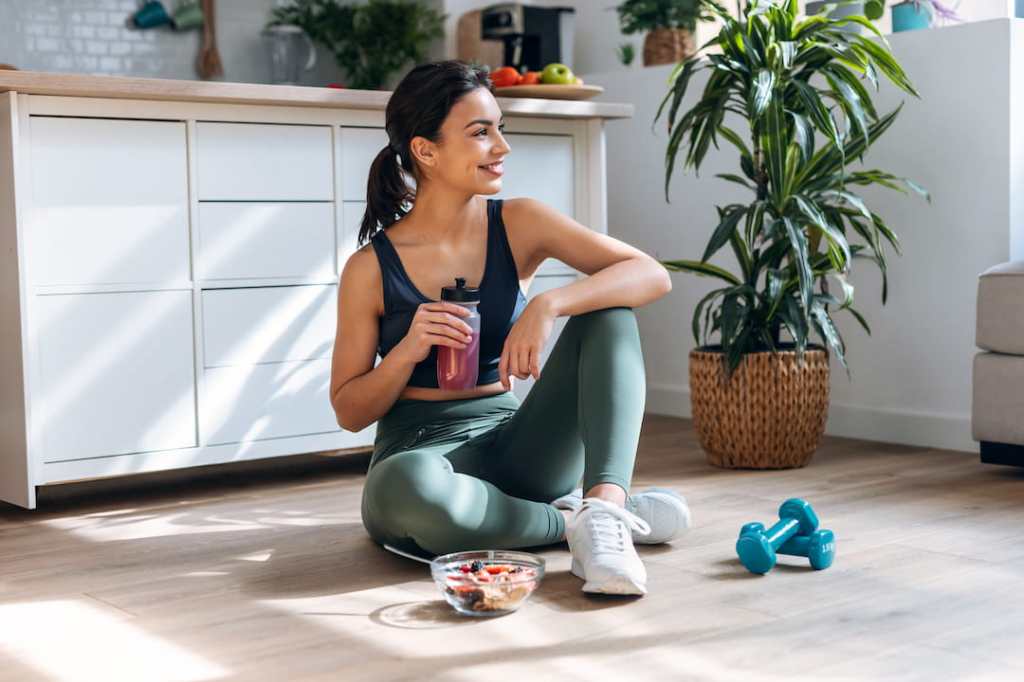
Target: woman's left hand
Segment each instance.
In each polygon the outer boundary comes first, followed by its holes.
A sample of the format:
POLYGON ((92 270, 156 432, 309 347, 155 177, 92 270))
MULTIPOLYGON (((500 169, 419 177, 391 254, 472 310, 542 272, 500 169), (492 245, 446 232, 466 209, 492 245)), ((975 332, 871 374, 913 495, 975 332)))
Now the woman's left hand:
POLYGON ((505 341, 499 364, 499 377, 506 390, 511 390, 510 374, 520 379, 525 379, 531 376, 538 380, 540 376, 539 362, 541 353, 552 331, 556 315, 538 296, 531 300, 511 328, 505 341))

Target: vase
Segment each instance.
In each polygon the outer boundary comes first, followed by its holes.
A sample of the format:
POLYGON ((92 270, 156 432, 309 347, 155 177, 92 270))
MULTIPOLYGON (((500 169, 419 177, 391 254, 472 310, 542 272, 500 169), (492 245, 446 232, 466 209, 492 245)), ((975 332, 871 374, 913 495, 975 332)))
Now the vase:
POLYGON ((643 66, 650 66, 664 64, 674 64, 689 58, 694 54, 695 48, 693 35, 689 30, 678 28, 656 28, 646 34, 643 49, 643 66))
POLYGON ((806 349, 802 362, 797 361, 795 349, 746 353, 728 382, 725 377, 725 355, 719 350, 700 348, 691 351, 689 357, 689 375, 693 424, 709 464, 724 468, 783 469, 804 467, 809 463, 821 440, 828 414, 830 377, 828 354, 820 346, 806 349))
POLYGON ((932 12, 929 4, 923 3, 917 6, 912 2, 903 2, 891 7, 892 25, 893 32, 901 32, 929 28, 932 23, 932 12))

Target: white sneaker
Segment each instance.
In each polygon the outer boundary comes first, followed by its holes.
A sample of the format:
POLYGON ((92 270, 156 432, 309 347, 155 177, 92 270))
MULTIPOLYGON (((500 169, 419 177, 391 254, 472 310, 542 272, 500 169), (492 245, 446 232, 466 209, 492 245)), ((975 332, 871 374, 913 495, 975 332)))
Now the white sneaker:
POLYGON ((597 498, 586 498, 567 520, 566 537, 572 556, 571 573, 584 580, 583 592, 627 595, 646 594, 646 570, 633 545, 631 530, 647 535, 651 529, 644 520, 616 504, 597 498))
MULTIPOLYGON (((685 530, 693 526, 692 516, 684 496, 669 488, 651 487, 635 495, 628 495, 625 505, 626 509, 646 522, 651 528, 651 533, 644 535, 634 532, 632 536, 633 542, 639 544, 660 544, 676 538, 685 530)), ((582 488, 578 488, 567 494, 554 500, 551 504, 557 508, 571 510, 577 510, 583 502, 582 488)))

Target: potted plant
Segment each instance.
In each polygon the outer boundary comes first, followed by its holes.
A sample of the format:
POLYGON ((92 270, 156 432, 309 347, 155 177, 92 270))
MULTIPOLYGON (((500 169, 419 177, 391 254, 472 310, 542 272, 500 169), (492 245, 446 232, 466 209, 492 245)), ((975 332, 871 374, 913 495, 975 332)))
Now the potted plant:
POLYGON ((622 32, 628 34, 646 31, 643 49, 643 66, 675 63, 688 58, 694 54, 694 35, 698 21, 710 20, 713 16, 708 12, 706 0, 627 0, 616 7, 622 32))
POLYGON ((268 26, 291 24, 301 27, 314 42, 320 43, 333 53, 337 63, 348 75, 347 87, 361 89, 382 89, 389 77, 410 62, 417 63, 423 61, 430 40, 443 36, 443 15, 416 0, 370 0, 364 4, 342 4, 335 0, 292 0, 292 5, 273 8, 268 26))
POLYGON ((705 295, 694 310, 692 328, 697 347, 690 355, 690 384, 694 423, 710 463, 726 467, 783 468, 803 466, 811 459, 823 432, 828 408, 830 352, 846 367, 845 342, 833 319, 838 312, 848 313, 870 333, 867 322, 854 306, 851 266, 855 260, 875 262, 882 273, 882 303, 887 299, 886 244, 899 253, 899 240, 882 216, 871 210, 855 188, 874 184, 904 192, 906 187, 929 196, 912 182, 878 169, 856 169, 852 167, 892 124, 902 106, 879 116, 864 81, 876 86, 879 73, 910 95, 919 96, 873 23, 860 15, 838 19, 819 14, 800 20, 796 0, 752 0, 738 17, 715 9, 723 24, 714 41, 722 53, 680 63, 669 76, 670 86, 655 115, 655 122, 668 107, 665 198, 678 152, 685 145, 684 167, 698 170, 712 144, 725 140, 738 150, 741 173, 718 175, 752 196, 718 208, 718 220, 700 260, 665 260, 666 268, 715 278, 721 284, 705 295), (679 108, 695 73, 709 72, 698 101, 685 113, 679 108), (709 261, 726 246, 737 260, 735 272, 709 261), (843 30, 848 22, 856 22, 880 37, 880 41, 843 30), (811 344, 812 334, 820 338, 821 346, 811 344))
POLYGON ((892 26, 893 32, 900 32, 928 28, 932 26, 936 19, 947 21, 964 21, 954 10, 937 0, 905 0, 892 5, 892 26))

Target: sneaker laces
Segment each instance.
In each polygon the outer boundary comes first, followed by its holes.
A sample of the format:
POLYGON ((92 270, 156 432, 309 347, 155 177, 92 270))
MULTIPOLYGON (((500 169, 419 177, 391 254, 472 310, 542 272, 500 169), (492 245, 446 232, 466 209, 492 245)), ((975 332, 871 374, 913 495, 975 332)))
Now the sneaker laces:
POLYGON ((586 514, 594 552, 605 551, 625 552, 625 530, 635 530, 643 535, 648 535, 652 530, 647 522, 624 508, 599 498, 584 498, 583 503, 577 513, 581 519, 586 514))

